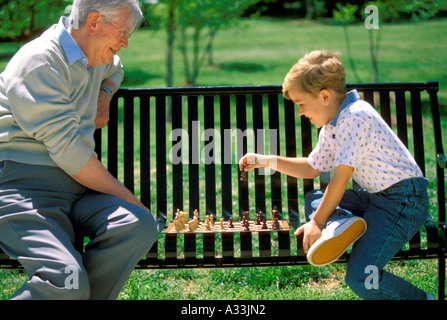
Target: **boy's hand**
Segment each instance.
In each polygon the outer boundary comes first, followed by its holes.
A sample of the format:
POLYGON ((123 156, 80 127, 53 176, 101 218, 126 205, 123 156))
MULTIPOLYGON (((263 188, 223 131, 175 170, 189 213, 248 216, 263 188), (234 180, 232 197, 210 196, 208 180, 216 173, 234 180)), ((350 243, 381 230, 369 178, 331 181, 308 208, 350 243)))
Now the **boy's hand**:
POLYGON ((252 169, 257 168, 267 167, 269 164, 268 156, 252 153, 248 153, 242 157, 239 162, 239 169, 242 171, 248 171, 252 169))
POLYGON ((321 236, 322 231, 324 227, 317 225, 317 223, 313 220, 311 220, 305 224, 301 226, 295 231, 294 235, 297 236, 301 234, 302 233, 304 233, 303 240, 303 249, 305 253, 307 253, 309 249, 321 236))

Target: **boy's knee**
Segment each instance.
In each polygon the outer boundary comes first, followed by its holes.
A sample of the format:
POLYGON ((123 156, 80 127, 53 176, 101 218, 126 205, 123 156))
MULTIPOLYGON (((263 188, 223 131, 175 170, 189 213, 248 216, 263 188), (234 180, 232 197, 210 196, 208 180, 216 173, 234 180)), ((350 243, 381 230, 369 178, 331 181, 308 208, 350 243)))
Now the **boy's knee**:
POLYGON ((316 189, 318 190, 312 190, 306 193, 304 198, 305 202, 306 203, 310 203, 317 199, 323 198, 322 197, 324 193, 324 190, 316 189))
POLYGON ((366 273, 356 272, 352 271, 348 268, 347 272, 345 276, 345 282, 356 295, 363 299, 373 300, 377 298, 378 280, 379 282, 378 275, 379 274, 375 274, 377 278, 372 278, 366 273))
POLYGON ((352 272, 350 272, 348 271, 345 276, 345 281, 346 283, 351 289, 353 291, 357 294, 357 292, 362 291, 364 287, 364 279, 363 279, 358 275, 352 272))
POLYGON ((324 192, 323 190, 311 190, 305 194, 304 198, 305 212, 305 216, 309 219, 311 218, 310 217, 313 213, 318 207, 321 200, 323 196, 324 192))

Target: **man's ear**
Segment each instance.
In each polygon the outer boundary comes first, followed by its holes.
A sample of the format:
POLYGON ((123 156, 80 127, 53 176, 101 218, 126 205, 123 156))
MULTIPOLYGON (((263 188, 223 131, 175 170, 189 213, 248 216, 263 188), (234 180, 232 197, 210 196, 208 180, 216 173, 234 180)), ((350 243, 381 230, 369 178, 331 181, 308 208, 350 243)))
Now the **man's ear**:
POLYGON ((101 16, 99 12, 95 11, 94 11, 90 13, 87 18, 87 22, 86 24, 88 28, 89 33, 92 34, 99 28, 99 24, 101 21, 101 16))

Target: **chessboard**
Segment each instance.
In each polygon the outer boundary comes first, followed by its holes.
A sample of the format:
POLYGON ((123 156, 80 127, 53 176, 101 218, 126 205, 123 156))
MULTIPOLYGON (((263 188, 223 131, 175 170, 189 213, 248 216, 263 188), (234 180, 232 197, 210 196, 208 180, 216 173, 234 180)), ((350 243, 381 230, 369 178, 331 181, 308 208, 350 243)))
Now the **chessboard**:
POLYGON ((256 220, 248 220, 248 212, 244 212, 243 218, 239 221, 235 221, 231 218, 227 221, 220 219, 219 221, 215 221, 213 216, 206 216, 205 221, 199 221, 197 210, 194 214, 194 218, 188 222, 186 218, 187 214, 183 212, 177 211, 175 220, 170 223, 164 233, 226 233, 231 232, 235 233, 246 232, 259 232, 282 231, 289 231, 291 230, 287 221, 278 219, 277 213, 273 212, 273 217, 271 220, 267 220, 259 213, 256 214, 256 220))
POLYGON ((287 231, 291 230, 286 220, 278 220, 280 225, 279 229, 274 230, 272 226, 273 222, 271 221, 266 221, 267 228, 262 228, 262 224, 260 225, 256 225, 255 222, 250 222, 248 228, 244 227, 241 227, 242 222, 238 221, 233 222, 234 227, 228 227, 228 221, 224 221, 222 226, 220 226, 220 223, 215 223, 214 225, 210 225, 209 230, 203 222, 193 231, 190 230, 188 225, 185 225, 185 228, 179 231, 175 227, 175 222, 171 222, 168 227, 163 233, 219 233, 232 232, 236 233, 245 232, 259 232, 282 231, 287 231))

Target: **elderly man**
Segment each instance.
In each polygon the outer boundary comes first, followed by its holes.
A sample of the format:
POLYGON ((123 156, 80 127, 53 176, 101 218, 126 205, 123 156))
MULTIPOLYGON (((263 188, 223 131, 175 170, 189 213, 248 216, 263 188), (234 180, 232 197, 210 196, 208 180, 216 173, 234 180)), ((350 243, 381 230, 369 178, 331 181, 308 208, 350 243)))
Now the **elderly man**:
POLYGON ((117 52, 128 45, 128 39, 141 21, 142 15, 136 0, 75 0, 70 17, 63 17, 38 38, 25 45, 11 60, 0 77, 0 247, 12 257, 19 260, 24 267, 29 279, 14 295, 11 299, 115 299, 138 261, 157 240, 158 232, 155 220, 146 207, 104 168, 95 155, 93 135, 95 128, 106 125, 110 100, 122 81, 123 71, 117 52), (88 235, 90 239, 82 255, 74 249, 75 230, 88 235))

